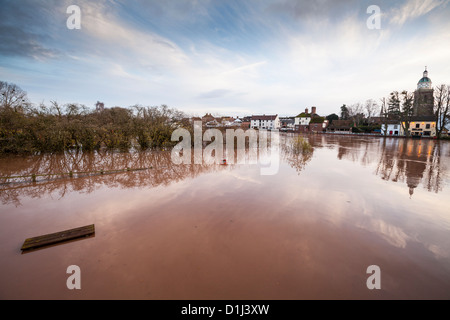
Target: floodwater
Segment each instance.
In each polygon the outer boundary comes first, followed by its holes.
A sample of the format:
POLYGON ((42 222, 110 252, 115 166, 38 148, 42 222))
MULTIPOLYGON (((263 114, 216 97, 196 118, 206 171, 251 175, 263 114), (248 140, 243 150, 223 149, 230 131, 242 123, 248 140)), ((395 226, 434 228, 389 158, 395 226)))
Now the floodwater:
POLYGON ((278 171, 272 175, 261 175, 261 164, 199 165, 174 165, 168 152, 116 153, 103 152, 0 158, 0 177, 6 177, 36 174, 74 172, 73 176, 37 176, 35 183, 28 177, 0 181, 0 299, 337 299, 450 299, 450 143, 431 140, 415 140, 316 135, 306 137, 314 148, 310 153, 296 154, 289 146, 290 136, 283 136, 278 171), (96 236, 24 253, 20 251, 22 243, 27 238, 83 226, 95 223, 96 236), (68 290, 66 283, 68 277, 67 268, 72 265, 80 266, 81 290, 68 290), (373 275, 366 270, 373 265, 379 266, 379 289, 368 289, 367 280, 373 275), (105 174, 77 173, 105 170, 105 174), (111 174, 106 170, 123 170, 111 174))

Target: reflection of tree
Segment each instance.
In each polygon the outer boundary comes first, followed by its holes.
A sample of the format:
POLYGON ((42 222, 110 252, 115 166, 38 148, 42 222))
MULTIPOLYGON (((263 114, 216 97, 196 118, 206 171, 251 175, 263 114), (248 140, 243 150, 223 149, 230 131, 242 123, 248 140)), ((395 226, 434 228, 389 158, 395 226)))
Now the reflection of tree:
POLYGON ((429 155, 430 159, 427 168, 425 172, 426 183, 426 187, 428 191, 433 191, 437 193, 442 190, 442 179, 445 173, 445 169, 444 164, 441 163, 442 156, 441 155, 441 143, 435 143, 432 148, 429 155))
POLYGON ((291 141, 296 138, 288 137, 282 145, 281 149, 282 153, 281 153, 284 160, 293 168, 299 173, 304 169, 306 165, 312 158, 314 150, 307 140, 305 141, 309 146, 299 148, 295 146, 291 141))
POLYGON ((383 139, 381 146, 381 151, 380 149, 381 156, 376 169, 376 174, 380 176, 384 180, 398 181, 400 179, 401 181, 404 176, 404 169, 402 163, 404 162, 397 162, 396 153, 397 155, 397 150, 401 152, 402 148, 402 144, 403 140, 401 141, 400 145, 396 144, 400 141, 397 141, 383 139))
POLYGON ((173 182, 180 181, 190 177, 195 177, 202 173, 220 169, 225 167, 214 165, 183 165, 176 165, 172 163, 170 151, 148 152, 123 153, 107 152, 77 152, 53 155, 47 154, 39 156, 11 159, 0 170, 1 177, 20 176, 25 176, 33 174, 64 173, 73 171, 73 178, 66 175, 56 176, 49 178, 40 178, 34 183, 25 178, 20 181, 0 180, 0 198, 3 204, 12 203, 20 206, 20 198, 24 196, 37 198, 50 194, 56 193, 63 198, 67 193, 75 191, 79 192, 90 193, 104 186, 127 188, 167 185, 173 182), (97 172, 102 171, 122 170, 121 172, 110 174, 77 174, 77 172, 97 172), (145 168, 145 170, 127 171, 127 168, 134 169, 145 168))
POLYGON ((346 138, 338 140, 338 152, 337 156, 339 160, 346 159, 350 160, 354 162, 359 161, 360 155, 360 151, 362 148, 367 146, 367 142, 359 139, 358 138, 356 139, 352 137, 346 137, 346 138))

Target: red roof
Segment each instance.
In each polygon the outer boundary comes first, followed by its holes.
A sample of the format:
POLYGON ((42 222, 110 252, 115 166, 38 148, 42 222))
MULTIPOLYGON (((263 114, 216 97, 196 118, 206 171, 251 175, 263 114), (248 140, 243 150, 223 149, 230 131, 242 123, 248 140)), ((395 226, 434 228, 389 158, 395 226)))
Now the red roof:
POLYGON ((252 115, 251 121, 252 120, 274 120, 276 119, 278 115, 252 115))

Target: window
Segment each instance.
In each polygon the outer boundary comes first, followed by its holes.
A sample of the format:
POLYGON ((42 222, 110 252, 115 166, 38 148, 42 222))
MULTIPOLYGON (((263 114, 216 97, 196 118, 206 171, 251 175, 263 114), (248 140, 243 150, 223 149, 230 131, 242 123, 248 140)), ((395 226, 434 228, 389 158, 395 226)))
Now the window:
POLYGON ((418 124, 420 123, 416 124, 416 128, 420 128, 420 124, 418 124))
POLYGON ((426 124, 426 129, 430 129, 430 124, 426 124))

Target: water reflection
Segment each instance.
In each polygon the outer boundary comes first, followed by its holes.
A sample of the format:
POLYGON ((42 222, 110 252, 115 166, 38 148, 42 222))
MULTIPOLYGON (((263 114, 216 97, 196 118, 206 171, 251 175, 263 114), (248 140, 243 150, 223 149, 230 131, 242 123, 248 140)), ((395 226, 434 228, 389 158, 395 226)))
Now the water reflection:
POLYGON ((50 154, 31 157, 2 159, 3 164, 0 173, 1 177, 22 176, 28 177, 17 179, 2 179, 0 189, 0 198, 3 204, 13 203, 17 206, 21 204, 20 197, 27 197, 38 198, 56 192, 60 198, 73 191, 91 193, 102 187, 115 187, 126 188, 166 186, 171 183, 180 181, 190 177, 195 177, 203 173, 224 169, 224 166, 210 165, 173 165, 169 151, 155 152, 116 153, 112 152, 77 152, 54 155, 50 154), (75 174, 71 178, 67 176, 39 177, 32 183, 29 176, 33 174, 66 173, 71 171, 75 174), (89 174, 85 172, 97 172, 102 171, 106 172, 114 170, 122 170, 121 172, 110 174, 89 174), (127 168, 134 169, 144 169, 136 171, 127 171, 127 168), (83 171, 83 174, 76 174, 83 171))
POLYGON ((442 190, 442 180, 446 170, 445 166, 441 165, 441 143, 431 140, 416 141, 412 140, 399 139, 394 141, 388 141, 384 140, 381 145, 380 158, 376 170, 376 174, 380 176, 385 180, 398 181, 406 182, 411 196, 415 193, 414 192, 421 182, 426 190, 437 193, 442 190))
POLYGON ((388 181, 406 183, 410 196, 413 196, 415 190, 421 183, 427 191, 437 193, 443 190, 443 180, 447 174, 447 167, 442 162, 442 158, 448 156, 450 149, 448 143, 429 139, 416 140, 410 139, 396 139, 390 138, 386 139, 353 137, 338 137, 321 135, 319 136, 310 136, 310 143, 316 147, 321 147, 326 146, 337 151, 337 158, 340 160, 348 160, 359 163, 364 166, 376 165, 374 173, 382 179, 388 181))
MULTIPOLYGON (((288 135, 282 141, 281 151, 282 159, 300 174, 311 160, 313 156, 314 151, 314 147, 311 146, 311 149, 305 148, 306 149, 295 147, 293 144, 293 140, 297 137, 294 135, 288 135)), ((318 144, 315 145, 318 148, 322 147, 318 144)))
MULTIPOLYGON (((224 169, 225 166, 213 165, 173 165, 169 151, 118 153, 104 151, 83 153, 78 151, 61 154, 45 154, 39 156, 1 159, 2 165, 0 171, 1 177, 28 176, 28 178, 0 180, 0 198, 3 204, 12 203, 20 206, 20 196, 38 197, 56 192, 61 198, 69 192, 76 191, 90 193, 102 186, 128 188, 165 185, 204 173, 224 169), (125 170, 121 173, 100 175, 76 174, 71 178, 67 176, 43 177, 38 177, 36 183, 30 184, 30 175, 35 174, 81 172, 96 172, 94 171, 125 170), (139 171, 125 172, 126 168, 136 169, 143 168, 145 172, 139 171)), ((310 135, 307 139, 313 147, 309 152, 299 152, 293 148, 292 141, 296 135, 283 135, 281 141, 280 155, 282 160, 288 164, 300 174, 313 158, 314 149, 334 149, 339 160, 348 160, 359 163, 364 166, 375 165, 374 173, 382 179, 388 181, 406 183, 410 197, 421 182, 426 190, 437 193, 443 189, 443 180, 447 173, 447 169, 441 158, 449 153, 448 143, 432 140, 386 139, 351 137, 341 137, 321 135, 310 135)), ((227 166, 231 171, 233 166, 227 166)))
MULTIPOLYGON (((21 158, 0 158, 0 176, 53 172, 113 170, 131 168, 153 168, 140 171, 46 179, 39 177, 35 184, 27 180, 1 185, 0 196, 4 204, 0 224, 2 287, 2 298, 75 298, 74 293, 64 287, 67 265, 77 264, 85 271, 83 281, 87 285, 77 297, 88 299, 143 299, 243 299, 450 298, 450 219, 448 215, 449 183, 446 166, 449 162, 449 145, 430 140, 422 141, 317 135, 305 136, 313 147, 311 154, 296 153, 288 142, 296 136, 283 135, 280 140, 280 170, 275 176, 260 175, 260 165, 247 164, 227 165, 173 165, 169 152, 117 153, 77 153, 21 158), (27 255, 20 255, 20 246, 27 237, 63 230, 94 223, 98 233, 93 239, 56 247, 27 255), (382 291, 366 290, 366 267, 375 264, 381 267, 382 273, 382 291), (413 199, 407 199, 410 186, 415 193, 413 199), (416 192, 421 183, 428 191, 416 192)), ((260 158, 271 158, 271 153, 257 152, 260 158)))

